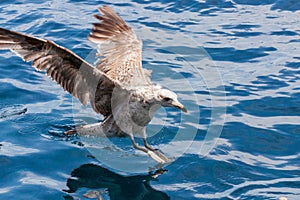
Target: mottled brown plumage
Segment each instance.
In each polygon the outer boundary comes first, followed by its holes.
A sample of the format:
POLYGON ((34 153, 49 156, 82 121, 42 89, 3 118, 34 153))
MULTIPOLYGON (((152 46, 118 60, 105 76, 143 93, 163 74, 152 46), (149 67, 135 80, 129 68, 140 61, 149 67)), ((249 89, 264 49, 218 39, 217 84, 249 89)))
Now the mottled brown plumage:
POLYGON ((32 61, 32 66, 38 70, 47 70, 47 75, 49 76, 59 84, 67 91, 75 97, 79 99, 82 104, 86 105, 89 101, 96 112, 102 114, 105 116, 111 114, 110 100, 113 89, 117 83, 109 78, 102 72, 89 65, 89 64, 69 50, 56 44, 52 41, 40 39, 38 38, 0 28, 0 49, 9 49, 24 59, 24 61, 32 61))
POLYGON ((129 87, 148 85, 152 85, 150 78, 151 71, 142 68, 142 42, 137 36, 133 30, 129 27, 123 19, 114 12, 111 8, 105 6, 99 8, 99 12, 102 13, 102 16, 94 15, 96 19, 100 20, 100 23, 94 23, 93 29, 89 36, 89 40, 97 44, 98 44, 98 55, 103 57, 97 67, 111 78, 120 82, 125 86, 131 86, 129 87))
POLYGON ((27 62, 32 60, 32 66, 36 69, 41 71, 46 70, 46 74, 49 76, 71 94, 78 99, 86 106, 89 101, 94 111, 101 114, 105 117, 103 122, 95 124, 79 127, 76 131, 72 130, 65 134, 74 134, 77 131, 81 134, 95 135, 100 136, 129 136, 133 144, 134 148, 143 151, 159 162, 164 163, 169 161, 164 155, 158 152, 149 145, 146 140, 146 126, 151 120, 156 110, 163 106, 172 106, 186 112, 185 108, 177 99, 176 94, 159 86, 152 83, 150 79, 150 71, 142 68, 142 42, 137 37, 133 30, 129 27, 123 19, 114 12, 111 8, 106 6, 98 8, 102 16, 94 15, 100 22, 94 24, 92 31, 88 38, 98 45, 98 54, 100 61, 96 67, 92 66, 71 51, 58 45, 51 41, 0 28, 0 49, 9 49, 21 57, 27 62), (134 140, 134 134, 140 135, 143 139, 145 148, 138 145, 134 140))

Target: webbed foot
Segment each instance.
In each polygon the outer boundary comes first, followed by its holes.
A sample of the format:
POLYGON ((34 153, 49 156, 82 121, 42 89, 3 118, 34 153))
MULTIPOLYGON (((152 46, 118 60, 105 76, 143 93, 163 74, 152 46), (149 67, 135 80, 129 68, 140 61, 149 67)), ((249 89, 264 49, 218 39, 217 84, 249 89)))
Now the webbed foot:
POLYGON ((163 164, 170 162, 170 159, 169 159, 162 153, 158 151, 151 151, 151 150, 147 152, 148 155, 155 160, 160 163, 163 164))

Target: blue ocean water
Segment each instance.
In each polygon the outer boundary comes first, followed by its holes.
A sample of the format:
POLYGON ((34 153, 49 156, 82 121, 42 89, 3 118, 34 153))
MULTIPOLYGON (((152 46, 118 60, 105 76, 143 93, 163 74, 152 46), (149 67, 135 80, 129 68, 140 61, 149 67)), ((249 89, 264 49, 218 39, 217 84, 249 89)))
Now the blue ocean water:
POLYGON ((174 109, 161 110, 148 128, 149 143, 178 158, 158 172, 150 159, 140 154, 135 154, 126 138, 116 138, 97 152, 88 149, 89 141, 78 138, 65 138, 61 133, 72 128, 75 124, 101 120, 99 116, 93 115, 79 106, 71 97, 41 72, 35 71, 31 66, 9 51, 0 51, 0 199, 72 200, 83 199, 234 199, 300 199, 300 193, 300 48, 300 0, 229 0, 177 1, 159 0, 147 1, 139 0, 99 1, 71 0, 43 0, 39 1, 3 0, 0 4, 0 23, 1 27, 52 40, 93 63, 93 50, 96 46, 87 40, 98 6, 109 5, 121 15, 144 41, 143 65, 152 71, 153 81, 175 90, 189 111, 186 115, 174 109), (118 151, 115 146, 125 146, 125 151, 118 151))

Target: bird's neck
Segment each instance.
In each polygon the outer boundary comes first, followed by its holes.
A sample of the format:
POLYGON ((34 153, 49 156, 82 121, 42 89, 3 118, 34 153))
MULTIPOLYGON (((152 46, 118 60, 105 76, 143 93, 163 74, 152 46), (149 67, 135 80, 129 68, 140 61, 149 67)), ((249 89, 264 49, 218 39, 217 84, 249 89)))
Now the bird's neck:
POLYGON ((156 96, 154 95, 156 95, 155 91, 155 87, 153 86, 149 86, 145 87, 141 87, 137 89, 134 93, 134 95, 141 101, 149 103, 147 104, 151 104, 155 103, 156 96))
POLYGON ((137 89, 132 99, 135 103, 134 103, 136 108, 141 112, 138 113, 142 114, 142 113, 146 116, 150 117, 150 121, 152 119, 155 113, 161 106, 157 100, 155 91, 156 91, 154 87, 150 86, 152 87, 139 88, 138 91, 137 89))

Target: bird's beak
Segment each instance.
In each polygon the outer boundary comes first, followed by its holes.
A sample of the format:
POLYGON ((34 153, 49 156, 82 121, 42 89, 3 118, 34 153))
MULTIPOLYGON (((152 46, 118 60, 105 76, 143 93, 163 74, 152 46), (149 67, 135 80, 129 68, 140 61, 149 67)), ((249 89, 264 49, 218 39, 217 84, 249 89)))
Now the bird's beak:
POLYGON ((187 111, 187 110, 184 106, 184 105, 177 101, 173 101, 172 104, 175 108, 179 109, 186 113, 187 111))

